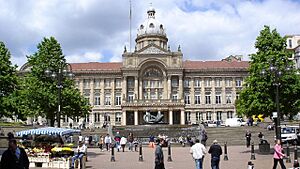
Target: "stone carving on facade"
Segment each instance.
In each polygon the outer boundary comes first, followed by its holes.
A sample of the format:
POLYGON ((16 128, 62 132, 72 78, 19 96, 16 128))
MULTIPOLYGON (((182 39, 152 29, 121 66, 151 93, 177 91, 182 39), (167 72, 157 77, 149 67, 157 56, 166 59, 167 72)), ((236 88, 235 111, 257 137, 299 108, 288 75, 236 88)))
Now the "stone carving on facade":
POLYGON ((152 46, 150 47, 149 47, 139 53, 143 54, 163 54, 167 53, 153 46, 152 46))
POLYGON ((149 111, 146 111, 146 113, 143 117, 144 121, 147 123, 151 124, 155 124, 161 122, 164 116, 163 113, 162 115, 160 111, 159 110, 156 116, 152 115, 151 114, 149 111))

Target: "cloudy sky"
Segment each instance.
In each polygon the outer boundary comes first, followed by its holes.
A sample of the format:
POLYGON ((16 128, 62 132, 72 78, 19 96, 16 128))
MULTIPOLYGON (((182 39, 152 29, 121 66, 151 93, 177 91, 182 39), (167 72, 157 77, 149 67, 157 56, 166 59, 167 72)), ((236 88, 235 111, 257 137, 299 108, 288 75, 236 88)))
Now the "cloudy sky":
MULTIPOLYGON (((132 43, 134 44, 137 28, 147 17, 146 12, 151 2, 156 11, 156 19, 163 23, 167 33, 171 50, 176 50, 180 44, 185 59, 194 60, 219 60, 230 55, 244 55, 244 60, 248 60, 248 54, 255 52, 254 45, 257 36, 264 25, 269 25, 272 29, 276 28, 281 35, 300 34, 300 0, 142 0, 132 0, 132 43)), ((0 0, 0 41, 4 42, 11 52, 12 56, 12 62, 20 66, 26 62, 26 55, 30 55, 37 51, 36 47, 43 37, 54 36, 60 43, 68 62, 72 63, 85 62, 102 62, 121 61, 124 45, 129 46, 129 0, 25 0, 0 0)))

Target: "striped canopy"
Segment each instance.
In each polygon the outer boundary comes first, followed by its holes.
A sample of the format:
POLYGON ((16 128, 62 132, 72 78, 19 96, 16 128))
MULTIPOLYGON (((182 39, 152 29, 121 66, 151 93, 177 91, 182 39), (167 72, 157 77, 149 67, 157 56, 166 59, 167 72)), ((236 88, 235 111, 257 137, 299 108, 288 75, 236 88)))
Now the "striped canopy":
POLYGON ((47 128, 41 128, 26 130, 18 132, 16 132, 17 137, 18 136, 29 135, 62 135, 60 136, 65 135, 76 133, 80 133, 80 130, 71 129, 65 128, 46 127, 47 128))

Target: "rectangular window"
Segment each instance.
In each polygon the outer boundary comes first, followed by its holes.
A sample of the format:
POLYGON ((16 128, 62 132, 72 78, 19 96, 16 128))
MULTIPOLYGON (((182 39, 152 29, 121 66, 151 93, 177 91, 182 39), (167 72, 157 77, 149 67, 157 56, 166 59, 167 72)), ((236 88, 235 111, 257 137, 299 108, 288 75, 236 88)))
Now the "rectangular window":
POLYGON ((130 77, 128 77, 127 82, 128 89, 129 88, 133 88, 134 86, 134 78, 130 77))
POLYGON ((85 122, 88 122, 88 124, 90 120, 89 115, 86 115, 85 118, 85 122))
POLYGON ((226 87, 232 87, 232 79, 228 78, 226 78, 225 83, 226 87))
POLYGON ((209 111, 207 111, 206 114, 206 120, 211 120, 212 113, 209 111))
POLYGON ((190 79, 185 79, 184 82, 184 87, 190 87, 190 79))
POLYGON ((205 104, 211 104, 211 92, 205 92, 205 104))
POLYGON ((211 79, 210 78, 206 78, 204 82, 205 82, 205 87, 211 87, 211 79))
POLYGON ((116 86, 115 84, 116 88, 121 88, 122 87, 122 83, 121 79, 116 79, 116 86))
POLYGON ((194 85, 196 87, 201 87, 201 79, 199 78, 195 78, 194 85))
POLYGON ((90 83, 89 79, 85 79, 83 80, 84 88, 90 88, 90 83))
POLYGON ((228 111, 227 114, 227 118, 233 118, 233 112, 232 111, 228 111))
POLYGON ((94 101, 94 105, 100 105, 100 94, 95 94, 94 101))
POLYGON ((94 113, 94 122, 100 122, 100 113, 94 113))
POLYGON ((177 101, 178 97, 178 94, 176 93, 174 94, 172 94, 172 101, 177 101))
POLYGON ((196 112, 196 121, 198 122, 203 121, 203 113, 201 112, 196 112))
POLYGON ((236 87, 242 87, 242 79, 238 78, 236 80, 236 87))
POLYGON ((184 98, 185 102, 185 104, 190 104, 190 95, 189 94, 185 94, 184 98))
POLYGON ((226 92, 226 104, 231 104, 232 102, 232 93, 230 92, 226 92))
POLYGON ((216 97, 215 95, 216 101, 215 99, 216 102, 215 103, 217 104, 221 104, 221 92, 216 92, 216 97))
POLYGON ((289 48, 292 48, 292 40, 290 39, 288 40, 289 44, 288 43, 289 48))
POLYGON ((111 80, 109 79, 105 79, 105 86, 106 88, 111 87, 111 80))
POLYGON ((134 101, 134 94, 135 93, 132 92, 128 93, 128 102, 130 102, 130 103, 134 101))
POLYGON ((117 105, 121 105, 121 94, 116 94, 115 103, 117 105))
POLYGON ((117 123, 121 123, 122 115, 122 113, 120 112, 116 112, 115 116, 115 120, 117 123))
POLYGON ((148 81, 146 80, 143 81, 143 85, 144 89, 146 87, 148 87, 148 81))
POLYGON ((215 81, 215 87, 221 87, 221 79, 220 78, 216 78, 215 81))
POLYGON ((172 87, 178 87, 178 79, 172 78, 171 83, 172 87))
POLYGON ((75 87, 78 88, 79 88, 80 83, 78 79, 75 83, 75 87))
POLYGON ((195 104, 200 104, 201 102, 201 94, 199 93, 195 93, 195 104))
POLYGON ((236 100, 240 99, 239 98, 239 93, 236 93, 236 100))
POLYGON ((111 105, 111 95, 109 94, 105 94, 105 105, 111 105))
POLYGON ((95 88, 100 88, 100 79, 96 79, 95 78, 94 83, 95 88))

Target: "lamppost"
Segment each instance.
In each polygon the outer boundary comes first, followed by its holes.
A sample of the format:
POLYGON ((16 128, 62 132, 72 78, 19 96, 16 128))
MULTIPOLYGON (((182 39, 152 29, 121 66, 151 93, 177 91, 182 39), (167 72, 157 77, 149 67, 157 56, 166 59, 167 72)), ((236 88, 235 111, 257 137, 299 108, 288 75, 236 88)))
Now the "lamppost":
POLYGON ((282 70, 286 71, 286 72, 291 70, 292 68, 292 67, 286 64, 282 67, 280 67, 278 62, 274 61, 276 62, 270 64, 270 66, 268 70, 263 69, 261 73, 261 74, 265 76, 267 74, 269 74, 275 77, 273 85, 276 86, 275 95, 276 93, 275 103, 276 101, 276 111, 278 112, 274 112, 273 116, 275 116, 274 119, 276 116, 275 125, 276 139, 279 140, 281 140, 281 130, 280 121, 281 115, 279 105, 279 86, 281 85, 280 81, 280 77, 281 77, 283 73, 282 70))
POLYGON ((56 117, 57 126, 60 127, 61 111, 61 91, 63 87, 63 80, 66 76, 67 77, 72 79, 74 76, 71 65, 68 63, 60 62, 59 65, 58 69, 54 70, 51 70, 47 68, 45 71, 45 74, 47 77, 51 77, 52 79, 57 80, 57 86, 56 86, 58 89, 58 108, 57 112, 56 117))

